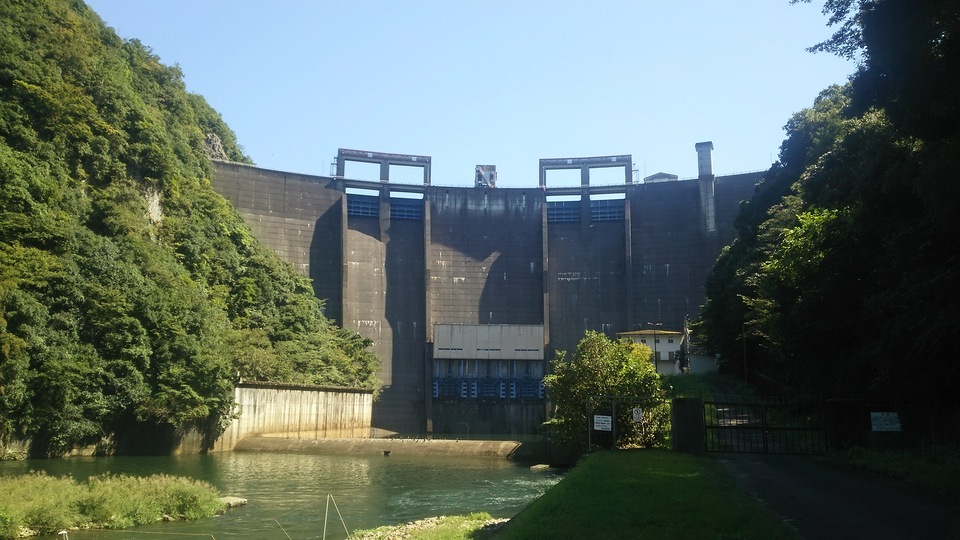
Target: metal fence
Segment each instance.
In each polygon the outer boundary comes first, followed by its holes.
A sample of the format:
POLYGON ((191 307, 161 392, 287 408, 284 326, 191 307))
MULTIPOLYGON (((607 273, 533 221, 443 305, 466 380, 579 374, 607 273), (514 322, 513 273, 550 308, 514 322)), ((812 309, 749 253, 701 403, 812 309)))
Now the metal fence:
POLYGON ((706 441, 706 451, 711 452, 821 455, 827 452, 827 441, 823 400, 817 397, 768 398, 750 398, 743 396, 730 396, 718 395, 711 401, 705 401, 703 410, 706 441))

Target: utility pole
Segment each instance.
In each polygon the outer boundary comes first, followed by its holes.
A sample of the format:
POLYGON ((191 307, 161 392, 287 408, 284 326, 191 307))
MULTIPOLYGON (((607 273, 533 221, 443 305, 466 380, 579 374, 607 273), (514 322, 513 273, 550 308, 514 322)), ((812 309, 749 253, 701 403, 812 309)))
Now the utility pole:
POLYGON ((653 361, 655 369, 655 373, 658 373, 658 361, 657 344, 658 340, 657 327, 662 326, 661 322, 654 323, 650 322, 647 322, 648 325, 653 326, 654 334, 654 350, 653 361))
POLYGON ((742 325, 742 333, 741 338, 743 349, 743 371, 744 379, 745 383, 748 382, 747 371, 747 357, 746 352, 745 329, 745 321, 742 325))

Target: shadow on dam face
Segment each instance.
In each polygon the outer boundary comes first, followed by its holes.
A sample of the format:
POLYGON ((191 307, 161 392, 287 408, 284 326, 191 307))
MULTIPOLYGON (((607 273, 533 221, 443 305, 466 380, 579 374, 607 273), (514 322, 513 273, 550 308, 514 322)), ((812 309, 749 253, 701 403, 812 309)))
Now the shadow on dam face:
POLYGON ((374 402, 372 423, 374 428, 396 433, 413 434, 423 433, 426 426, 425 406, 427 369, 426 338, 425 326, 426 314, 425 262, 424 249, 424 222, 416 220, 396 220, 391 220, 386 236, 384 263, 385 282, 384 315, 390 334, 390 385, 384 389, 379 399, 374 402))

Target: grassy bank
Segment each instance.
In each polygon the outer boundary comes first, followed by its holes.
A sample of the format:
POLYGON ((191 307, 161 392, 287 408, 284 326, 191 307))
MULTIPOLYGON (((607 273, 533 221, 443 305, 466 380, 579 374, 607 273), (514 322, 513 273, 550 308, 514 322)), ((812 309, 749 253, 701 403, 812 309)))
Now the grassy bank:
POLYGON ((605 452, 594 454, 576 468, 562 481, 507 524, 499 533, 499 538, 606 538, 755 539, 797 538, 796 534, 774 513, 743 492, 715 460, 660 450, 639 450, 633 451, 605 452))
POLYGON ((711 459, 659 450, 634 450, 595 453, 570 472, 567 477, 500 528, 480 528, 485 522, 481 519, 462 519, 448 522, 448 527, 421 527, 378 529, 377 534, 355 538, 406 538, 444 540, 476 539, 577 538, 631 539, 639 538, 702 539, 794 539, 799 537, 776 514, 742 491, 719 463, 711 459))
POLYGON ((217 492, 211 485, 185 478, 160 475, 145 477, 115 476, 110 475, 93 477, 81 484, 69 477, 54 477, 39 473, 0 478, 0 539, 4 540, 37 534, 55 534, 58 530, 89 528, 118 529, 167 520, 196 519, 213 516, 226 509, 217 492))

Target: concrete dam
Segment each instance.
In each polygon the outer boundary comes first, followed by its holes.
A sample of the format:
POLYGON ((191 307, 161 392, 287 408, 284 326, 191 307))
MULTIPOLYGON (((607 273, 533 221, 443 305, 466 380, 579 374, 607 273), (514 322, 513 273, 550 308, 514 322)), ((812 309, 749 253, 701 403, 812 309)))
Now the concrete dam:
POLYGON ((557 350, 572 351, 587 329, 615 337, 618 332, 644 329, 681 330, 686 317, 696 318, 704 298, 704 281, 722 248, 735 237, 733 223, 741 201, 750 197, 763 172, 718 176, 712 172, 712 143, 697 143, 698 178, 686 180, 662 173, 634 182, 631 155, 540 160, 539 187, 498 189, 488 166, 478 166, 474 187, 445 187, 431 184, 430 157, 339 149, 335 175, 316 176, 269 170, 236 163, 216 162, 212 187, 230 200, 259 240, 312 280, 316 295, 326 300, 326 316, 374 341, 374 349, 382 358, 383 393, 373 402, 370 437, 439 435, 468 438, 520 438, 537 433, 547 415, 542 380, 557 350), (380 164, 380 181, 352 180, 344 176, 346 162, 380 164), (580 169, 580 186, 551 188, 547 182, 549 170, 580 169), (390 183, 390 166, 422 168, 423 184, 390 183), (623 167, 623 184, 590 185, 591 169, 623 167))

